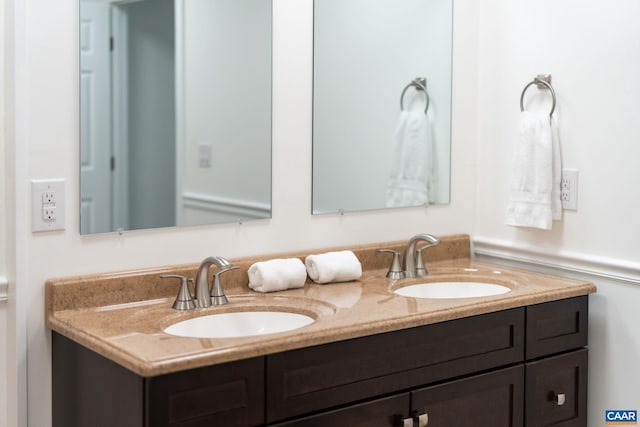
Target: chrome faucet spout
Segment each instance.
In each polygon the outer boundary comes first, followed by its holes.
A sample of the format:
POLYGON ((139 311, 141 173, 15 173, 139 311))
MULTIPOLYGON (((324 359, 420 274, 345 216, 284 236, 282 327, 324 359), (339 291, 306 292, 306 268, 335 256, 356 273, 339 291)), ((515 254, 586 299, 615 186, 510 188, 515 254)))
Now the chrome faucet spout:
POLYGON ((413 236, 408 242, 405 248, 402 266, 405 278, 413 278, 417 276, 416 271, 416 254, 417 256, 416 246, 419 241, 425 241, 429 243, 429 246, 434 246, 440 243, 438 238, 430 234, 423 233, 413 236))
POLYGON ((228 269, 232 266, 230 262, 224 258, 219 256, 211 256, 204 259, 201 263, 196 274, 195 287, 195 299, 196 307, 201 308, 205 308, 212 305, 211 296, 211 286, 209 280, 209 270, 211 265, 215 265, 221 269, 228 269))

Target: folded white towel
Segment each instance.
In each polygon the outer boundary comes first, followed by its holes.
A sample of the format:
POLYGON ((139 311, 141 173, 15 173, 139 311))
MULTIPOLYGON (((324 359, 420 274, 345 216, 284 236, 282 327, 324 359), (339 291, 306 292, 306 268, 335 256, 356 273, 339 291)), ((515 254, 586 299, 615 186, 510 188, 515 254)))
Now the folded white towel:
POLYGON ((537 228, 548 230, 552 228, 552 219, 561 219, 560 188, 561 164, 559 143, 556 130, 554 130, 548 114, 528 112, 521 112, 519 141, 515 144, 509 202, 507 206, 506 225, 537 228))
POLYGON ((428 204, 429 194, 432 183, 433 156, 431 136, 431 131, 428 118, 424 111, 404 111, 400 113, 394 136, 392 148, 392 162, 391 172, 387 182, 386 201, 386 207, 402 207, 428 204))
POLYGON ((337 251, 320 254, 310 255, 306 257, 305 262, 306 268, 310 278, 317 283, 321 283, 342 282, 355 280, 360 278, 362 274, 362 270, 361 263, 352 251, 337 251))
POLYGON ((249 287, 254 290, 260 292, 267 292, 280 291, 292 288, 300 288, 304 286, 307 276, 305 267, 301 260, 297 258, 290 258, 288 259, 275 259, 252 264, 248 270, 249 282, 249 287))

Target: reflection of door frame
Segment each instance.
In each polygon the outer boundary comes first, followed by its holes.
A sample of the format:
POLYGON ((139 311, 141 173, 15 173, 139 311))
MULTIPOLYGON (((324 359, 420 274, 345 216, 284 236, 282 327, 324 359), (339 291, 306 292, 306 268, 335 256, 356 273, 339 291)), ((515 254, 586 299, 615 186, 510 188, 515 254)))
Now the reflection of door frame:
POLYGON ((110 3, 82 1, 80 7, 80 121, 81 125, 79 137, 80 147, 80 234, 109 232, 112 228, 112 173, 110 165, 112 133, 111 78, 111 65, 109 39, 111 34, 110 25, 110 3))
POLYGON ((175 158, 175 218, 177 227, 185 224, 183 198, 184 186, 183 177, 186 177, 186 156, 185 125, 185 59, 185 27, 184 23, 185 9, 185 0, 175 0, 175 82, 175 125, 176 129, 175 142, 176 147, 175 158))
POLYGON ((112 26, 112 104, 113 112, 112 167, 113 171, 112 176, 112 210, 113 226, 119 229, 129 229, 128 207, 128 144, 129 127, 128 120, 129 115, 128 106, 128 20, 126 9, 120 6, 131 2, 125 0, 120 2, 113 2, 111 10, 112 26))

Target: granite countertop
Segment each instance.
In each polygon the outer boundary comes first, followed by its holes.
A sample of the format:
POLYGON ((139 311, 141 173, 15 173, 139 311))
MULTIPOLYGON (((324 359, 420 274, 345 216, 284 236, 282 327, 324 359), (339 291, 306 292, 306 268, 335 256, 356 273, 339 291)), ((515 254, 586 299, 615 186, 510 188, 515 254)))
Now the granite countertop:
POLYGON ((46 323, 47 327, 108 358, 141 376, 148 377, 305 347, 435 323, 470 316, 594 293, 597 288, 591 283, 474 261, 470 257, 470 243, 467 235, 442 237, 442 243, 424 254, 429 277, 391 281, 385 278, 391 255, 376 253, 377 248, 402 249, 404 242, 391 242, 352 248, 363 265, 363 277, 357 281, 324 285, 307 282, 304 288, 266 294, 257 293, 248 289, 247 269, 253 262, 274 258, 297 256, 303 259, 308 253, 319 253, 343 248, 331 248, 309 252, 232 260, 241 269, 224 274, 223 286, 229 299, 229 305, 180 312, 170 308, 177 292, 177 281, 163 281, 158 275, 172 273, 194 277, 197 264, 172 266, 143 270, 54 279, 46 282, 46 323), (292 331, 261 336, 237 338, 188 338, 169 335, 163 332, 164 328, 181 320, 215 313, 267 309, 303 313, 316 319, 312 324, 292 331), (402 297, 391 292, 397 287, 427 281, 484 281, 505 285, 513 290, 507 293, 490 297, 455 299, 421 299, 402 297))

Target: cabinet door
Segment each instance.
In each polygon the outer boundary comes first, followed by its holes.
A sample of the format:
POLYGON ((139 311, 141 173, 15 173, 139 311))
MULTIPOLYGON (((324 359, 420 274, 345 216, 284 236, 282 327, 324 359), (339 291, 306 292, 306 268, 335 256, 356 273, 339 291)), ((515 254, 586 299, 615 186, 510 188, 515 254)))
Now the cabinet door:
POLYGON ((564 427, 586 427, 587 383, 587 371, 588 357, 587 348, 577 351, 532 362, 526 365, 526 427, 539 427, 543 426, 564 427))
POLYGON ((471 377, 426 388, 412 392, 411 404, 413 411, 417 411, 418 415, 426 414, 428 418, 428 427, 457 427, 480 426, 503 427, 523 427, 524 383, 524 367, 520 365, 514 367, 471 377))
POLYGON ((409 393, 403 393, 389 397, 347 407, 342 409, 331 411, 316 415, 302 418, 292 421, 275 424, 271 425, 274 427, 334 427, 338 426, 359 427, 393 427, 402 426, 401 420, 408 418, 410 399, 409 393))
POLYGON ((255 426, 264 424, 264 358, 250 359, 170 374, 146 379, 145 383, 146 413, 146 427, 210 427, 214 426, 235 427, 255 426))

